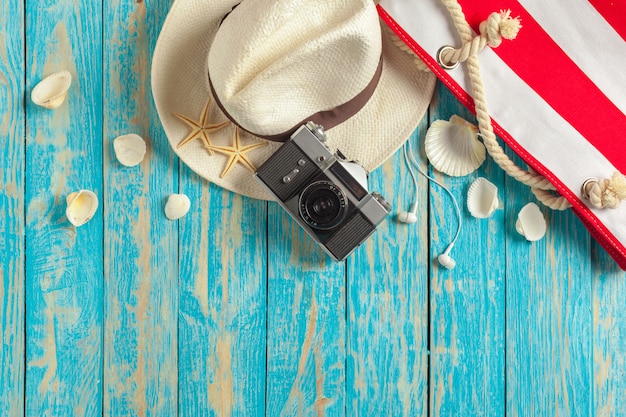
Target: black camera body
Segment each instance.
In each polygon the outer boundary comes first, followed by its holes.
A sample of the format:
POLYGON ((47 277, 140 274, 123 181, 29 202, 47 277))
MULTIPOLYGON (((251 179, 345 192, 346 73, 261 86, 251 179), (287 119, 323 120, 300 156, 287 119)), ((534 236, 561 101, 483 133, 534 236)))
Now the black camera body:
POLYGON ((351 253, 374 232, 378 224, 388 215, 392 207, 377 193, 369 193, 367 189, 367 172, 359 163, 346 161, 344 156, 338 150, 335 155, 324 145, 325 135, 322 127, 310 122, 298 129, 285 144, 278 149, 256 172, 255 176, 287 211, 322 247, 332 258, 338 261, 344 260, 351 253))

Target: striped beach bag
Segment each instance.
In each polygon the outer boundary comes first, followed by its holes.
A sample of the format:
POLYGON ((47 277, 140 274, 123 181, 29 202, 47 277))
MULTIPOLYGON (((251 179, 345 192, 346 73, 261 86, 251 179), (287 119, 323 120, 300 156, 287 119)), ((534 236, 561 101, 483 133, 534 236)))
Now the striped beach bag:
POLYGON ((573 0, 563 1, 517 0, 382 0, 378 6, 381 18, 455 94, 466 106, 476 113, 485 146, 494 159, 506 172, 530 187, 539 200, 553 209, 573 208, 590 232, 617 262, 622 269, 626 269, 626 155, 626 0, 573 0), (496 133, 529 165, 520 169, 504 154, 496 139, 496 133))

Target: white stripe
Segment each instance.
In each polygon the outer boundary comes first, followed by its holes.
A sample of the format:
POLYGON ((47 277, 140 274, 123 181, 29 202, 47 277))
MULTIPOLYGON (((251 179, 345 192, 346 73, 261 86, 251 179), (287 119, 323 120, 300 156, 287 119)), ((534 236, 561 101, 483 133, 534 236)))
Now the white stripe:
MULTIPOLYGON (((589 177, 608 178, 617 170, 607 159, 555 111, 521 79, 490 49, 486 48, 480 54, 481 73, 484 81, 488 107, 494 120, 521 145, 576 195, 580 196, 580 188, 585 179, 589 177)), ((458 45, 458 37, 446 10, 441 6, 439 0, 384 0, 380 3, 384 8, 433 58, 440 46, 448 44, 458 45)), ((617 210, 592 210, 597 217, 624 246, 626 242, 626 227, 623 220, 626 216, 626 204, 622 204, 617 210)), ((467 92, 471 90, 462 64, 455 70, 448 73, 467 92)))
POLYGON ((568 0, 567 2, 553 1, 520 0, 520 2, 549 35, 576 64, 622 112, 626 114, 626 85, 624 81, 626 77, 626 43, 587 0, 568 0))
MULTIPOLYGON (((381 0, 380 4, 409 35, 414 39, 419 40, 419 44, 430 56, 435 57, 437 52, 441 46, 448 45, 460 45, 460 39, 455 30, 447 12, 441 1, 435 0, 381 0), (430 36, 429 31, 433 28, 437 28, 437 36, 430 36), (427 20, 428 24, 422 22, 427 20)), ((455 77, 462 79, 461 86, 465 91, 469 91, 470 87, 469 78, 463 80, 464 72, 460 65, 457 69, 450 71, 455 77)))

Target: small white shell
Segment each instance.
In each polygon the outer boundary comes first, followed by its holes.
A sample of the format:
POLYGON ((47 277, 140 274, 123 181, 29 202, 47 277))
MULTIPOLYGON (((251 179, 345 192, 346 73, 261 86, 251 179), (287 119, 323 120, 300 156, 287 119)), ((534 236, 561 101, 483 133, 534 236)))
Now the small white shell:
POLYGON ((434 121, 426 133, 425 142, 425 149, 427 157, 434 168, 443 173, 455 177, 467 175, 475 171, 484 161, 486 157, 486 151, 484 146, 478 139, 478 128, 460 117, 453 114, 449 121, 441 120, 434 121))
POLYGON ((183 194, 171 194, 165 206, 165 214, 168 219, 172 220, 176 220, 186 215, 190 208, 190 201, 187 195, 183 194))
POLYGON ((117 137, 113 142, 114 149, 116 157, 122 165, 130 167, 138 165, 144 158, 146 151, 146 144, 142 137, 136 134, 128 134, 117 137))
POLYGON ((46 77, 35 86, 31 92, 31 100, 38 105, 50 109, 54 109, 60 106, 64 102, 67 92, 71 86, 72 78, 71 74, 68 71, 64 70, 52 74, 46 77))
POLYGON ((492 183, 485 178, 479 177, 470 186, 467 198, 467 207, 470 213, 473 217, 481 219, 490 217, 499 206, 500 204, 498 196, 498 188, 492 183))
POLYGON ((66 198, 67 205, 66 212, 66 216, 70 222, 75 226, 81 226, 90 220, 95 213, 98 207, 98 199, 95 193, 89 190, 82 190, 69 194, 66 198))
POLYGON ((529 241, 536 241, 541 239, 545 236, 546 230, 546 223, 543 215, 538 206, 534 203, 529 203, 520 210, 516 224, 516 230, 529 241))

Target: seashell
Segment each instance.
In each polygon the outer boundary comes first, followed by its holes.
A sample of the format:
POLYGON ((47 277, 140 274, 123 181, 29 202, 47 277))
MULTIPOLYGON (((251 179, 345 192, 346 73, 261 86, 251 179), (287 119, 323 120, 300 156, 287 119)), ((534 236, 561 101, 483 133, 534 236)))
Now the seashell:
POLYGON ((545 236, 546 230, 546 223, 543 215, 538 206, 534 203, 529 203, 520 210, 516 224, 516 230, 529 241, 536 241, 541 239, 545 236))
POLYGON ((66 198, 67 205, 66 212, 66 216, 70 222, 76 227, 81 226, 90 220, 95 213, 98 207, 98 198, 94 192, 87 190, 82 190, 69 194, 66 198))
POLYGON ((486 151, 484 146, 478 139, 478 128, 472 124, 458 116, 454 115, 448 121, 440 120, 434 121, 426 133, 425 142, 425 149, 427 157, 434 168, 445 174, 456 177, 470 174, 480 167, 486 158, 486 151))
POLYGON ((479 177, 470 186, 467 198, 467 207, 470 213, 473 217, 481 219, 490 217, 494 212, 501 205, 498 196, 498 188, 492 183, 485 178, 479 177))
POLYGON ((142 137, 136 134, 125 134, 127 135, 118 136, 113 142, 114 149, 116 157, 122 165, 130 167, 138 165, 143 159, 146 152, 146 144, 142 137))
POLYGON ((183 194, 171 194, 165 206, 165 214, 168 219, 172 220, 176 220, 186 215, 190 208, 190 201, 187 195, 183 194))
POLYGON ((72 76, 68 71, 64 70, 52 74, 46 77, 35 86, 31 92, 31 100, 38 105, 50 109, 54 109, 60 106, 64 101, 72 81, 72 76))

